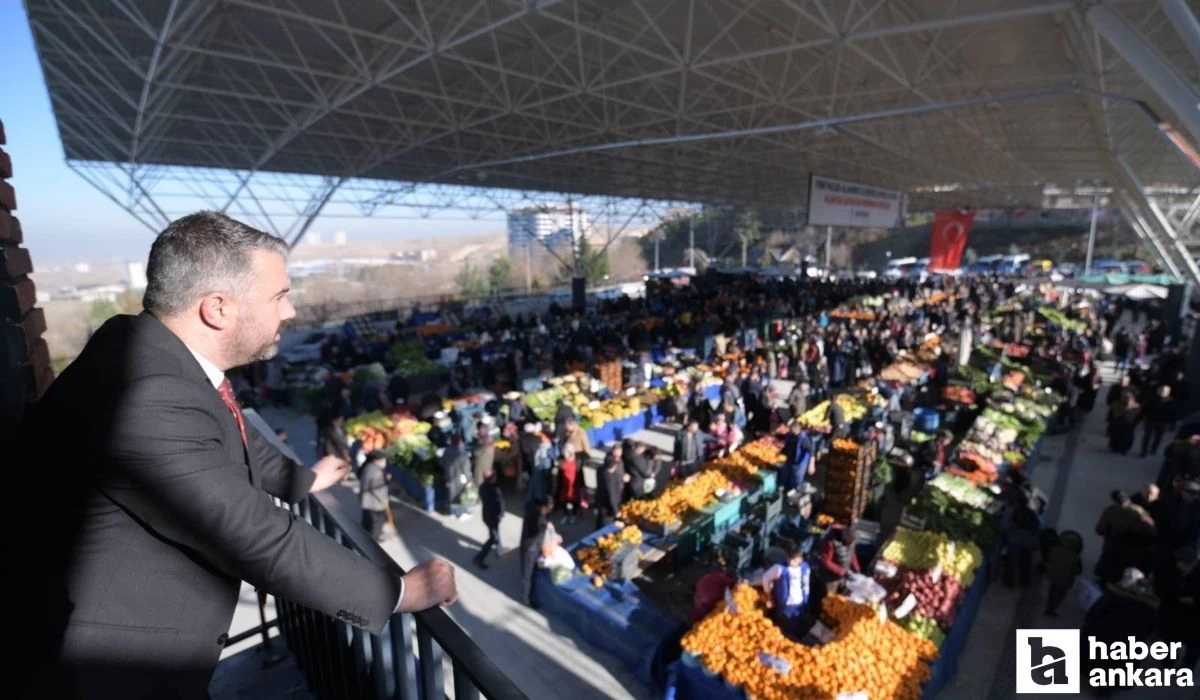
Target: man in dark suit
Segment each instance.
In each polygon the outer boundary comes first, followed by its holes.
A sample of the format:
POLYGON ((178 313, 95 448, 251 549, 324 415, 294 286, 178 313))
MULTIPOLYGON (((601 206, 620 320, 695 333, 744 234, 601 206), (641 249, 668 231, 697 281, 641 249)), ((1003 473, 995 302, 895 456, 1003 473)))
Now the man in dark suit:
POLYGON ((242 415, 223 372, 276 354, 280 324, 295 316, 288 294, 285 242, 222 215, 205 211, 173 222, 154 241, 148 261, 144 314, 111 318, 92 337, 79 357, 63 371, 32 411, 21 442, 23 470, 55 478, 56 507, 53 518, 40 518, 37 536, 14 544, 22 565, 14 624, 30 633, 18 647, 36 657, 13 667, 28 671, 28 683, 18 676, 16 697, 207 698, 207 686, 225 642, 243 579, 261 590, 379 634, 394 613, 450 604, 456 599, 453 568, 442 560, 427 561, 399 579, 274 504, 272 496, 293 503, 341 481, 349 471, 344 460, 326 456, 311 471, 285 458, 242 415), (68 429, 76 448, 46 463, 45 447, 61 443, 68 429))

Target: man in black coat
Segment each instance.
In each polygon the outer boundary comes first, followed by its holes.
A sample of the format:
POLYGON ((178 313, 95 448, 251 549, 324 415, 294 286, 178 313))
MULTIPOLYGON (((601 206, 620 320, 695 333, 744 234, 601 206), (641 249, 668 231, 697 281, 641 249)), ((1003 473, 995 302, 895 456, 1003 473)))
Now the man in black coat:
POLYGON ((92 337, 79 357, 63 371, 28 417, 16 462, 42 481, 53 473, 56 505, 53 518, 39 518, 38 537, 14 538, 10 544, 23 572, 9 581, 17 587, 14 626, 28 633, 17 648, 35 658, 10 660, 17 673, 14 697, 93 698, 207 698, 208 683, 228 635, 242 582, 378 635, 396 610, 415 611, 456 600, 452 567, 443 561, 426 562, 399 579, 274 504, 272 496, 293 504, 344 479, 350 468, 341 458, 324 458, 310 471, 285 456, 242 415, 223 372, 276 354, 280 324, 295 315, 287 296, 286 242, 218 214, 207 211, 175 221, 155 239, 149 257, 143 314, 111 318, 92 337), (46 446, 61 443, 64 429, 70 429, 76 449, 45 455, 46 446))
POLYGON ((473 562, 480 568, 487 569, 486 559, 494 547, 503 554, 500 544, 499 525, 505 511, 504 498, 494 471, 489 469, 484 474, 484 481, 479 490, 483 522, 487 526, 489 536, 478 554, 473 558, 473 562))
POLYGON ((624 470, 623 463, 623 447, 618 443, 613 446, 605 457, 598 479, 595 508, 596 512, 596 529, 602 528, 608 518, 615 518, 621 508, 624 483, 629 480, 624 470))
POLYGON ((645 456, 646 446, 642 443, 636 443, 626 439, 623 449, 624 472, 629 475, 629 496, 633 498, 640 498, 647 493, 646 484, 656 476, 656 465, 651 465, 645 456))
POLYGON ((1168 428, 1173 428, 1178 419, 1176 403, 1171 395, 1171 387, 1167 384, 1161 384, 1146 406, 1144 413, 1143 436, 1141 457, 1145 457, 1151 454, 1157 454, 1163 437, 1168 428))
POLYGON ((552 497, 545 495, 527 503, 522 529, 520 550, 522 577, 522 604, 531 607, 536 607, 532 594, 533 588, 533 577, 541 550, 543 540, 548 530, 553 531, 553 526, 547 518, 553 510, 554 504, 552 497))

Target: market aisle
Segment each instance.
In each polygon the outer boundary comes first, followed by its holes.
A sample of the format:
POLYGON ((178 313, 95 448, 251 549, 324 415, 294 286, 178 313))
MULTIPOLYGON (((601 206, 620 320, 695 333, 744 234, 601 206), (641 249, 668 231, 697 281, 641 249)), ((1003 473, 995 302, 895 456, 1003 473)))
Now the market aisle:
MULTIPOLYGON (((571 698, 577 700, 608 698, 648 699, 652 696, 619 660, 597 651, 569 626, 519 604, 520 566, 517 552, 490 559, 490 568, 483 572, 469 563, 487 534, 479 516, 463 520, 424 512, 406 504, 393 504, 393 511, 400 536, 387 541, 382 547, 405 569, 435 554, 447 559, 456 565, 459 602, 446 611, 465 629, 475 642, 531 698, 571 698)), ((521 518, 506 516, 501 523, 501 536, 506 547, 514 547, 520 538, 521 518)))
MULTIPOLYGON (((1103 363, 1102 374, 1104 381, 1096 406, 1075 433, 1046 439, 1032 479, 1050 498, 1044 522, 1060 531, 1073 530, 1081 534, 1085 544, 1082 554, 1083 576, 1090 576, 1099 556, 1102 542, 1093 529, 1114 488, 1131 493, 1155 477, 1162 457, 1125 457, 1111 453, 1106 446, 1104 397, 1116 377, 1112 363, 1103 363)), ((1027 589, 1007 590, 1000 581, 998 570, 993 576, 977 620, 960 659, 957 676, 941 693, 938 700, 1001 700, 1015 696, 1015 630, 1019 628, 1081 628, 1084 613, 1075 602, 1074 590, 1060 608, 1057 619, 1043 616, 1046 586, 1040 579, 1027 589)), ((1125 691, 1120 698, 1183 698, 1200 696, 1177 689, 1146 689, 1125 691)))
MULTIPOLYGON (((446 611, 460 624, 491 659, 531 698, 569 697, 573 700, 612 698, 646 700, 652 696, 617 659, 595 651, 583 638, 566 625, 519 604, 519 557, 515 551, 503 557, 490 559, 490 568, 484 571, 472 566, 470 559, 488 535, 478 514, 464 520, 426 512, 393 498, 393 511, 399 535, 381 545, 404 569, 434 555, 446 558, 456 566, 460 601, 446 611)), ((302 459, 315 459, 315 423, 311 417, 288 410, 263 409, 262 414, 272 426, 287 428, 289 443, 302 459)), ((258 615, 251 588, 245 586, 231 634, 258 624, 258 615)), ((521 518, 509 515, 501 521, 501 536, 506 547, 516 547, 520 536, 521 518)), ((357 494, 349 488, 335 487, 334 492, 348 510, 358 513, 357 494)), ((591 518, 583 517, 575 526, 590 532, 591 518)), ((519 505, 514 495, 507 495, 511 506, 519 505)), ((452 676, 447 665, 447 682, 452 676)))

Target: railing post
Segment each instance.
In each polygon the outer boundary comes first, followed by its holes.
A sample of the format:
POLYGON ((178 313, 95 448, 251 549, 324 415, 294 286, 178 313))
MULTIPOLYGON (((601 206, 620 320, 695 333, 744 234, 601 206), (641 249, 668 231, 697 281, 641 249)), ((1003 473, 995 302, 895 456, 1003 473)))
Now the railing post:
POLYGON ((393 616, 389 626, 393 648, 393 658, 397 661, 393 670, 395 674, 395 686, 399 692, 399 697, 405 700, 419 698, 418 677, 413 642, 413 631, 415 620, 411 614, 398 614, 393 616))
MULTIPOLYGON (((492 700, 527 700, 525 696, 446 613, 438 608, 415 614, 393 613, 380 638, 347 625, 320 612, 277 597, 276 606, 279 631, 305 677, 312 694, 321 700, 357 700, 368 697, 410 700, 444 700, 447 683, 443 671, 443 656, 450 656, 453 670, 453 693, 456 700, 478 700, 482 695, 492 700)), ((405 573, 330 493, 318 493, 290 506, 292 515, 398 577, 405 573)), ((275 435, 254 410, 243 412, 270 442, 275 435)))
POLYGON ((442 650, 432 637, 427 629, 417 620, 417 631, 418 651, 420 663, 420 674, 423 700, 439 700, 445 697, 442 673, 442 650))
POLYGON ((460 661, 456 659, 452 662, 453 671, 454 689, 454 700, 479 700, 480 695, 472 680, 467 675, 460 661))

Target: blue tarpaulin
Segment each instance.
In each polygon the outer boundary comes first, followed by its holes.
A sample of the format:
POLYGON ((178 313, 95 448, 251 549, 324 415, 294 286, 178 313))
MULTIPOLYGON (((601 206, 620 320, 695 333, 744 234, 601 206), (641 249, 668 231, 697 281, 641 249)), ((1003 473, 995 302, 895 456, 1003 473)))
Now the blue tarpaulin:
MULTIPOLYGON (((534 595, 544 612, 566 622, 592 644, 619 659, 648 687, 663 687, 665 680, 664 658, 686 629, 686 625, 651 600, 634 584, 610 579, 600 588, 593 587, 589 576, 578 573, 560 585, 554 585, 548 571, 540 568, 535 574, 534 595)), ((568 548, 572 552, 580 546, 591 546, 601 536, 618 531, 615 525, 609 525, 568 548)), ((642 549, 647 550, 656 539, 647 533, 642 549)))
POLYGON ((957 670, 958 658, 965 645, 980 607, 990 574, 995 552, 1000 548, 996 546, 991 556, 987 557, 977 570, 975 578, 956 614, 955 620, 941 646, 938 659, 931 665, 931 679, 927 682, 923 695, 924 700, 931 700, 954 676, 957 670))
POLYGON ((438 505, 444 505, 448 500, 448 495, 444 483, 438 482, 427 486, 421 483, 407 471, 396 466, 390 464, 386 469, 395 482, 399 483, 406 493, 412 498, 427 512, 434 512, 438 505))
POLYGON ((647 412, 643 411, 627 418, 610 421, 599 427, 587 430, 589 441, 594 446, 605 445, 622 439, 649 426, 647 412))
POLYGON ((698 666, 686 664, 681 660, 673 663, 668 667, 667 684, 664 700, 746 700, 744 692, 726 683, 720 676, 713 674, 698 666))

